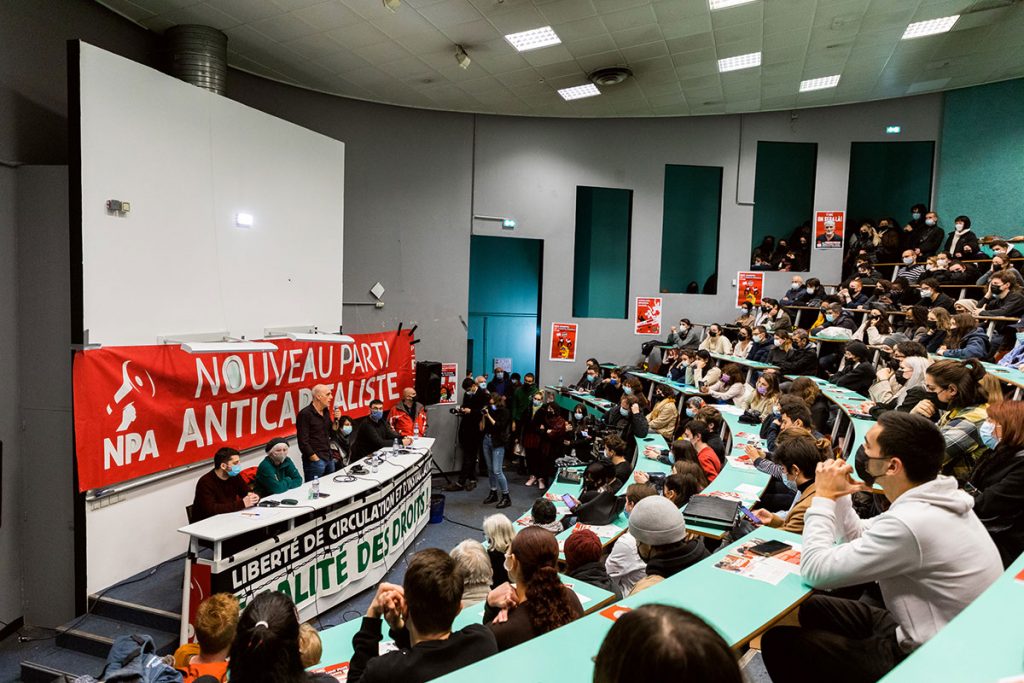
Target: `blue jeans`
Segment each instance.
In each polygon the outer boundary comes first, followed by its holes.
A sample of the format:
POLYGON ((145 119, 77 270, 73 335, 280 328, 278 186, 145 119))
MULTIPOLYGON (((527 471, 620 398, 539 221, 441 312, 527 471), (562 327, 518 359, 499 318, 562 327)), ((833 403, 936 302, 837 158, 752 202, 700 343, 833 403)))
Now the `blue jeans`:
POLYGON ((320 458, 320 460, 315 462, 308 460, 303 460, 303 465, 304 481, 308 482, 312 481, 314 477, 322 477, 335 472, 335 460, 320 458))
POLYGON ((488 472, 489 482, 491 491, 500 489, 502 494, 508 494, 508 484, 505 476, 503 472, 503 462, 505 451, 505 445, 494 445, 491 434, 485 434, 483 438, 482 447, 485 462, 488 472))

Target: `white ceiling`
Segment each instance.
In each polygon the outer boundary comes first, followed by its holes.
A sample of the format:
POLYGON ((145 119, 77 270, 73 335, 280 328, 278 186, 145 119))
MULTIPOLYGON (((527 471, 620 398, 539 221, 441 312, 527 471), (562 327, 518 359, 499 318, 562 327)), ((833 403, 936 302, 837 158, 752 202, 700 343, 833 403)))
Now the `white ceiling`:
POLYGON ((229 35, 229 63, 238 69, 324 92, 397 105, 472 112, 573 117, 664 116, 764 111, 865 101, 949 89, 1024 76, 1024 0, 761 0, 711 13, 705 0, 405 0, 394 14, 378 0, 100 0, 101 4, 158 33, 176 24, 197 23, 215 27, 229 35), (604 88, 601 96, 564 103, 556 90, 586 83, 588 71, 618 65, 630 67, 636 76, 622 84, 604 88), (551 25, 563 43, 519 54, 502 38, 505 34, 551 25), (950 33, 901 41, 907 24, 955 14, 963 15, 950 33), (762 50, 762 66, 720 75, 716 60, 762 50), (841 74, 838 88, 799 94, 801 80, 841 74), (460 69, 454 57, 455 44, 462 44, 473 61, 467 70, 460 69))

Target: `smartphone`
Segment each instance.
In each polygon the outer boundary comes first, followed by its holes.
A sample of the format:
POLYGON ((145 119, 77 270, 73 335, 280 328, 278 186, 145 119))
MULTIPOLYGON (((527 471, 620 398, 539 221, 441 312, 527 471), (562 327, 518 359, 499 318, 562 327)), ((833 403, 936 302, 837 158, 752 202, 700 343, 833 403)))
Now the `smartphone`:
POLYGON ((773 540, 751 547, 748 551, 754 554, 768 557, 776 555, 791 549, 791 545, 778 541, 773 540))
POLYGON ((740 504, 739 509, 747 519, 751 522, 756 525, 760 525, 763 523, 746 507, 740 504))
POLYGON ((577 505, 573 498, 570 494, 563 494, 561 497, 562 500, 569 509, 572 509, 577 505))

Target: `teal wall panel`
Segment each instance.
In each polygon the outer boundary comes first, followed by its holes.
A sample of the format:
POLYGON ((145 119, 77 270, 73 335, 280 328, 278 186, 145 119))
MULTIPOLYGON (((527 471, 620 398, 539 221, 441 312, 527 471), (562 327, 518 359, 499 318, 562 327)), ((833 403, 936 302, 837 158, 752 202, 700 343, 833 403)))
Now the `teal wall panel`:
POLYGON ((678 165, 665 165, 660 283, 660 291, 664 293, 682 293, 692 290, 691 283, 695 283, 699 293, 712 294, 717 293, 718 257, 720 232, 722 167, 678 165))
POLYGON ((573 284, 573 317, 580 317, 625 319, 628 313, 629 263, 632 207, 632 190, 577 186, 573 284))
POLYGON ((817 143, 794 143, 758 141, 755 174, 753 223, 751 251, 762 243, 765 236, 772 235, 776 241, 788 238, 798 226, 813 218, 817 152, 817 143))
POLYGON ((931 141, 916 141, 912 142, 852 142, 851 147, 846 220, 847 231, 858 228, 861 220, 876 220, 881 217, 892 216, 901 224, 910 220, 910 207, 918 202, 930 206, 933 161, 935 143, 931 141))
POLYGON ((980 235, 995 235, 1010 236, 1021 234, 1024 223, 1024 78, 952 91, 945 94, 936 191, 936 208, 945 227, 950 228, 954 217, 961 214, 971 216, 973 229, 980 235))

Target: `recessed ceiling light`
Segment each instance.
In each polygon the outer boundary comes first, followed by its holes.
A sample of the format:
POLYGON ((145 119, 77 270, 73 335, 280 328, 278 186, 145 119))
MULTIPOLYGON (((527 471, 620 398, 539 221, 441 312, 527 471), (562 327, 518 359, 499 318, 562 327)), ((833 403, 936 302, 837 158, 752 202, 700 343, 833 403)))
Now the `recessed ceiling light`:
POLYGON ((838 86, 840 75, 831 76, 806 80, 802 81, 799 88, 800 92, 804 92, 830 88, 838 86))
POLYGON ((709 0, 709 6, 711 11, 732 7, 753 2, 753 0, 709 0))
POLYGON ((601 94, 600 90, 593 84, 584 85, 561 89, 557 91, 563 99, 567 101, 595 96, 601 94))
POLYGON ((761 52, 756 52, 718 60, 718 67, 720 72, 725 72, 743 69, 760 66, 761 62, 761 52))
POLYGON ((505 38, 517 51, 521 52, 536 49, 553 45, 560 44, 561 40, 550 26, 546 26, 539 28, 512 34, 505 35, 505 38))
POLYGON ((909 24, 901 39, 911 39, 931 35, 947 32, 952 28, 959 18, 960 14, 951 16, 913 23, 909 24))

